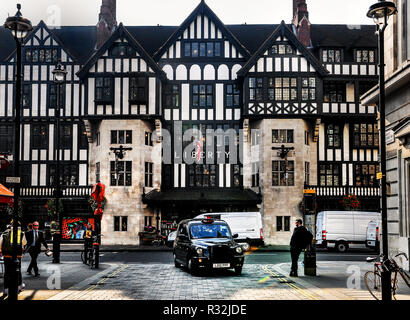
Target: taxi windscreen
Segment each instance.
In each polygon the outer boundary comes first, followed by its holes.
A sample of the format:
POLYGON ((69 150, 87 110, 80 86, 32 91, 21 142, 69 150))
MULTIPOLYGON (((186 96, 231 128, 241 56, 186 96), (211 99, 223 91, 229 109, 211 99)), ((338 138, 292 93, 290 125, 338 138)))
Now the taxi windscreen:
POLYGON ((225 224, 217 224, 213 223, 215 224, 192 224, 190 227, 190 232, 191 238, 195 239, 210 238, 230 238, 231 236, 228 226, 225 224))

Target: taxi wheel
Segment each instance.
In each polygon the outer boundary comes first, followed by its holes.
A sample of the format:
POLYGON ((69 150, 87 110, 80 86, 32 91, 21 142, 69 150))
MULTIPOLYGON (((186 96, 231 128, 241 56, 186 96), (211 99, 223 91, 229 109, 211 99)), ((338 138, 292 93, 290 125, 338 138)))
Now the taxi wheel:
POLYGON ((193 267, 193 262, 191 258, 188 261, 187 266, 189 271, 191 275, 196 275, 197 273, 197 269, 193 267))
POLYGON ((175 267, 179 268, 181 266, 180 263, 179 264, 176 260, 176 256, 174 253, 173 258, 174 256, 174 261, 175 267))
POLYGON ((241 275, 242 271, 242 265, 241 267, 237 267, 233 268, 235 269, 235 274, 237 275, 241 275))

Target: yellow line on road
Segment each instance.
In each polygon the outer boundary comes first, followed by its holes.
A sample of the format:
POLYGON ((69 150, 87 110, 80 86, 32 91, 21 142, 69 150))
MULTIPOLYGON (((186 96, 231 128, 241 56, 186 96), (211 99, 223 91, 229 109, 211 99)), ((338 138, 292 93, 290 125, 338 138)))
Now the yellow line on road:
POLYGON ((288 282, 292 280, 285 276, 283 276, 267 268, 269 267, 266 266, 262 266, 262 269, 266 272, 277 278, 280 283, 283 283, 292 288, 296 290, 300 293, 306 297, 311 300, 319 300, 316 296, 310 293, 309 293, 307 289, 303 289, 294 283, 290 283, 288 282))
MULTIPOLYGON (((83 289, 83 293, 86 293, 93 290, 94 289, 99 285, 100 285, 106 281, 111 277, 113 277, 121 272, 127 268, 128 268, 128 265, 122 265, 121 267, 106 277, 98 281, 95 285, 91 285, 91 286, 84 290, 83 289)), ((77 300, 79 298, 78 296, 77 300)))

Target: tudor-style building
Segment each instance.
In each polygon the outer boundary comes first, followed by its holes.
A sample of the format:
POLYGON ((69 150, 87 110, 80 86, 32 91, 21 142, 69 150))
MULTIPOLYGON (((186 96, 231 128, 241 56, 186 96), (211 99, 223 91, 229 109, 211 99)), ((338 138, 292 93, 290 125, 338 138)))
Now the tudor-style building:
MULTIPOLYGON (((336 209, 344 193, 358 194, 363 209, 377 210, 379 205, 376 175, 378 163, 378 132, 375 107, 361 105, 358 98, 377 82, 375 26, 311 25, 305 0, 293 0, 293 22, 273 25, 225 25, 203 0, 179 27, 116 25, 115 0, 103 0, 97 27, 69 27, 53 28, 42 22, 28 36, 23 50, 24 70, 22 129, 22 193, 26 215, 42 216, 42 221, 48 220, 44 205, 53 195, 55 162, 54 151, 58 145, 61 153, 64 217, 93 217, 87 201, 93 183, 100 181, 106 185, 106 203, 102 225, 104 244, 134 244, 139 242, 138 234, 145 226, 153 225, 166 231, 170 223, 205 212, 236 211, 261 211, 265 243, 288 244, 294 219, 302 217, 305 210, 336 209), (201 152, 215 154, 215 146, 210 146, 206 130, 235 131, 234 147, 211 163, 200 157, 190 161, 179 156, 180 147, 199 142, 201 152), (55 129, 56 90, 52 82, 51 71, 59 58, 69 73, 64 86, 61 139, 57 144, 55 129), (303 189, 315 190, 314 207, 304 202, 303 189), (182 141, 182 134, 198 129, 191 141, 182 141), (119 159, 112 148, 131 148, 119 159)), ((14 45, 10 34, 0 29, 0 84, 0 153, 11 152, 13 143, 14 45)), ((0 182, 4 182, 7 171, 1 171, 0 182)), ((220 137, 215 137, 216 148, 221 145, 220 137)))

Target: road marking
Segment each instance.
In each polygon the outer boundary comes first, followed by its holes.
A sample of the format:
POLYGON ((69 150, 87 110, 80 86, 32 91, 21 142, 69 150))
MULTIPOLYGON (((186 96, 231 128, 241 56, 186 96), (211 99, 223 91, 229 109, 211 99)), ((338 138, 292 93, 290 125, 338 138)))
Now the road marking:
POLYGON ((285 276, 283 276, 271 270, 266 266, 262 266, 262 270, 270 274, 279 280, 280 283, 284 283, 285 284, 291 288, 296 290, 300 293, 306 297, 311 300, 319 300, 316 296, 310 293, 307 289, 303 289, 298 286, 289 278, 285 276))
POLYGON ((102 284, 110 278, 115 276, 130 266, 126 265, 122 265, 119 269, 115 270, 115 271, 104 278, 99 280, 96 284, 92 285, 83 291, 81 295, 76 297, 74 300, 79 300, 80 297, 96 288, 98 286, 102 284))

